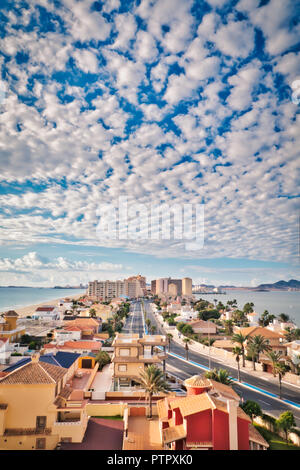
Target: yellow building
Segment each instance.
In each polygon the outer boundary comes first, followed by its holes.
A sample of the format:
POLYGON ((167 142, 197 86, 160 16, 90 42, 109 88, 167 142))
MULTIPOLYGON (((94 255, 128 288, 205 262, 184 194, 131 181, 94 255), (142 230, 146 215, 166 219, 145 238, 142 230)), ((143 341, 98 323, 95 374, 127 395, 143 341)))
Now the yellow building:
POLYGON ((171 282, 168 286, 168 294, 172 296, 177 296, 178 294, 178 288, 176 284, 172 283, 171 282))
POLYGON ((83 392, 80 397, 77 390, 73 390, 68 384, 72 370, 45 362, 39 361, 39 354, 35 354, 31 361, 0 378, 0 450, 54 449, 59 442, 81 442, 84 436, 88 420, 86 412, 86 401, 82 398, 83 392))
POLYGON ((118 390, 123 387, 124 388, 132 387, 139 384, 140 373, 150 364, 162 365, 165 371, 165 364, 166 354, 165 350, 167 343, 167 337, 160 335, 145 335, 140 339, 138 334, 124 334, 118 333, 113 343, 114 353, 112 360, 114 367, 114 389, 118 390), (163 348, 163 352, 155 352, 154 348, 159 346, 163 348))
POLYGON ((14 343, 19 342, 21 338, 26 332, 25 328, 23 327, 18 327, 17 324, 18 315, 15 311, 11 310, 4 314, 4 318, 0 320, 0 337, 8 338, 10 343, 14 343))
POLYGON ((182 295, 191 296, 192 296, 192 279, 190 278, 183 278, 182 281, 182 295))

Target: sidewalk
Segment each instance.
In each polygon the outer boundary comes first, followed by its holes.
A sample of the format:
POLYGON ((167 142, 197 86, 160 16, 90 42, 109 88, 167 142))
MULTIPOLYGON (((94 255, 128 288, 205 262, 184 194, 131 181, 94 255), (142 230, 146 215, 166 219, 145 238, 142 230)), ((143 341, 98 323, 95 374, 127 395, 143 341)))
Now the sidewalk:
MULTIPOLYGON (((218 355, 214 354, 213 347, 210 348, 202 344, 194 342, 188 347, 191 351, 199 353, 208 357, 210 355, 211 359, 223 363, 237 370, 237 364, 235 359, 229 351, 221 350, 218 355), (211 350, 209 355, 209 348, 211 350)), ((253 370, 252 362, 246 360, 246 367, 240 367, 240 371, 250 374, 254 377, 260 378, 267 381, 277 385, 278 383, 278 377, 274 378, 272 374, 259 370, 260 364, 255 363, 257 370, 253 370)), ((171 333, 173 336, 172 342, 173 341, 184 347, 183 336, 179 339, 179 333, 177 329, 168 327, 164 322, 163 317, 152 312, 158 322, 163 325, 162 328, 166 333, 171 333)), ((286 380, 282 380, 282 384, 284 384, 300 389, 300 376, 297 378, 298 382, 297 384, 290 382, 286 380)))

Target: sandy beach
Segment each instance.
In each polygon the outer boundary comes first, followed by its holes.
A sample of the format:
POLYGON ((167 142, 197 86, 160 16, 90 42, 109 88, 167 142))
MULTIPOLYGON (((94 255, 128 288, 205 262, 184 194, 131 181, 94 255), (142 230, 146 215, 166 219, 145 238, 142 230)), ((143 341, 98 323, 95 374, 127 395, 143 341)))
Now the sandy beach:
POLYGON ((67 298, 76 300, 77 299, 83 296, 85 294, 78 294, 74 295, 69 295, 66 297, 60 297, 56 299, 52 299, 47 301, 36 304, 23 307, 14 308, 13 310, 15 310, 18 314, 20 318, 24 318, 28 315, 30 315, 34 314, 35 310, 39 307, 47 305, 53 305, 57 306, 59 301, 63 298, 67 298))

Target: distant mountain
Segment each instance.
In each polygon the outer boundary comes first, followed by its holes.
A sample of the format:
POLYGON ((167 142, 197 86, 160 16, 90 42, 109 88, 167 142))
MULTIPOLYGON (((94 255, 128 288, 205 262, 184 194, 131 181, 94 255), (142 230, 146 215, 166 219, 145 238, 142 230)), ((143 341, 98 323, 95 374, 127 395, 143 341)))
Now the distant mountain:
POLYGON ((275 283, 271 284, 261 284, 255 289, 277 289, 286 290, 289 288, 293 288, 300 289, 300 281, 291 279, 293 280, 287 281, 285 281, 281 280, 275 283))

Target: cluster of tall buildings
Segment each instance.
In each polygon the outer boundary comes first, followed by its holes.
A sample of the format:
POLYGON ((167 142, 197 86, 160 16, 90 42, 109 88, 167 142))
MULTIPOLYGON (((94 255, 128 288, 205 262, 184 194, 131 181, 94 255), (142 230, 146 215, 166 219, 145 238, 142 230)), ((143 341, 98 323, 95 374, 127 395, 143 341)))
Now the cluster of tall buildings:
POLYGON ((113 298, 125 296, 129 298, 137 298, 146 295, 146 278, 140 275, 135 276, 123 280, 111 281, 108 280, 104 281, 100 281, 96 280, 88 283, 87 295, 92 298, 96 300, 100 300, 105 301, 113 299, 113 298))
POLYGON ((192 296, 192 278, 174 279, 170 278, 161 278, 151 281, 151 293, 159 295, 160 294, 164 294, 174 296, 192 296))

